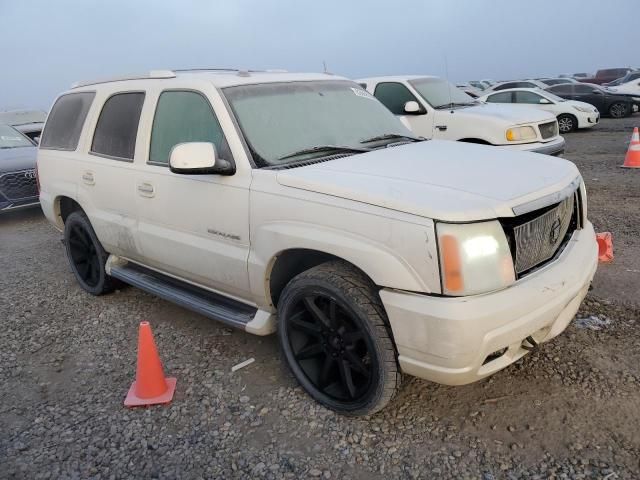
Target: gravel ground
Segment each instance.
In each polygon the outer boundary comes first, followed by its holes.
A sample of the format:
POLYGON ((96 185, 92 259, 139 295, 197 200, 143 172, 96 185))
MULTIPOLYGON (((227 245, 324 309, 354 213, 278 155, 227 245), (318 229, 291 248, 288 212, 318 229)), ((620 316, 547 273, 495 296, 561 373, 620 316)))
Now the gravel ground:
POLYGON ((640 338, 637 334, 640 312, 639 171, 619 170, 634 119, 605 120, 593 131, 568 135, 567 157, 579 164, 590 191, 590 215, 599 230, 612 230, 616 244, 616 261, 599 269, 594 287, 574 322, 563 335, 489 379, 463 387, 447 387, 408 377, 400 395, 382 412, 369 418, 354 419, 338 416, 314 403, 297 385, 281 362, 275 337, 261 338, 230 329, 130 287, 99 299, 83 293, 72 278, 59 236, 37 211, 14 213, 0 219, 0 478, 343 478, 366 479, 403 478, 478 478, 483 479, 556 478, 640 479, 640 338), (121 405, 135 373, 137 324, 145 318, 151 321, 167 373, 178 378, 177 393, 171 405, 127 410, 121 405), (256 362, 232 374, 231 366, 253 356, 256 362))

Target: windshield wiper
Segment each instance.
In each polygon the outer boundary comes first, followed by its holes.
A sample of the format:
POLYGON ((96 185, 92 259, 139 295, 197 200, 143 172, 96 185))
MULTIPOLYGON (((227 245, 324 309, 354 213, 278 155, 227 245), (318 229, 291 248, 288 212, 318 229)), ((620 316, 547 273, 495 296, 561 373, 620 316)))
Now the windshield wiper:
POLYGON ((365 139, 359 142, 362 144, 377 141, 395 139, 408 139, 412 141, 422 141, 425 139, 406 135, 390 133, 388 134, 384 134, 365 139))
POLYGON ((370 151, 370 149, 358 147, 345 146, 329 145, 320 145, 295 151, 285 155, 278 157, 277 161, 278 160, 282 160, 290 158, 301 155, 313 153, 329 151, 344 152, 356 152, 361 153, 370 151))

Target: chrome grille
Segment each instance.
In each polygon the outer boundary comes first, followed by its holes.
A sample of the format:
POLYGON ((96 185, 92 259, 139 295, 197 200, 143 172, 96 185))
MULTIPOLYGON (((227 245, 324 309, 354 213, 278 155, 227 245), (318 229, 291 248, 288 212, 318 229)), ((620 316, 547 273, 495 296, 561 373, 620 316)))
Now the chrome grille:
POLYGON ((556 121, 544 123, 538 125, 542 138, 545 139, 552 138, 558 134, 558 125, 556 121))
POLYGON ((569 229, 574 210, 575 198, 575 192, 555 207, 532 220, 518 226, 514 227, 515 249, 515 269, 517 274, 524 272, 550 259, 556 253, 569 229))
POLYGON ((0 193, 9 200, 19 200, 38 196, 35 170, 32 169, 7 173, 0 175, 0 193))

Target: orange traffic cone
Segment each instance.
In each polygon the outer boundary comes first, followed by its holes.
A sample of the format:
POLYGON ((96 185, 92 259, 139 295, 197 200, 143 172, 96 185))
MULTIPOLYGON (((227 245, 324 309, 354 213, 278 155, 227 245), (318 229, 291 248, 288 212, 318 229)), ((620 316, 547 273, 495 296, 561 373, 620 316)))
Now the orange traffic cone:
POLYGON ((596 238, 598 245, 598 258, 599 262, 606 263, 612 261, 614 257, 613 253, 613 249, 612 234, 609 232, 596 233, 596 238))
POLYGON ((167 403, 171 401, 173 397, 176 385, 176 378, 165 378, 162 366, 148 321, 142 321, 139 327, 138 353, 136 379, 131 386, 125 399, 124 405, 129 407, 167 403))
POLYGON ((624 164, 621 166, 624 168, 640 168, 640 137, 639 132, 637 127, 635 127, 632 136, 627 153, 625 159, 624 164))

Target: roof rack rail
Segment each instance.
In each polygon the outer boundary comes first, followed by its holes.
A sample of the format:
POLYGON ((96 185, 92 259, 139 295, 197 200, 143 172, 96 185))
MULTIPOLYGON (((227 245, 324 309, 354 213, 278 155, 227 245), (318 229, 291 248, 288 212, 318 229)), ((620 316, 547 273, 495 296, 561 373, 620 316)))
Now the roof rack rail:
POLYGON ((144 79, 158 79, 175 78, 176 76, 175 72, 171 70, 151 70, 148 74, 138 75, 134 75, 101 79, 85 81, 76 82, 71 85, 71 89, 92 85, 122 81, 144 79))
POLYGON ((215 67, 199 67, 195 68, 173 69, 174 72, 182 72, 186 73, 191 72, 236 72, 238 75, 245 76, 252 73, 288 73, 288 71, 283 69, 267 69, 263 70, 253 69, 227 68, 215 67))

